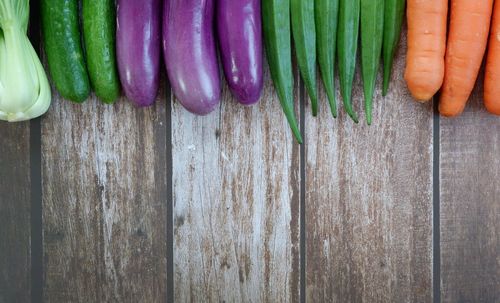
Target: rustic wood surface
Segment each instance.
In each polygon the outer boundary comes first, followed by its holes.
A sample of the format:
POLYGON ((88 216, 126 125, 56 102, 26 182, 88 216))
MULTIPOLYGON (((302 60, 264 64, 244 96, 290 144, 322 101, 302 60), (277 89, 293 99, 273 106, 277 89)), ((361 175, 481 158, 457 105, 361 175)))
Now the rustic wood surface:
MULTIPOLYGON (((432 107, 428 105, 423 106, 412 101, 400 76, 405 63, 403 46, 395 63, 395 72, 390 93, 384 99, 381 95, 381 76, 378 82, 374 103, 374 124, 368 127, 362 114, 358 126, 343 112, 341 104, 340 118, 335 120, 331 117, 324 94, 320 118, 314 119, 308 110, 306 114, 306 243, 307 296, 308 302, 430 302, 432 298, 432 150, 433 122, 432 107)), ((358 74, 353 95, 358 113, 364 112, 362 85, 358 74)), ((341 99, 338 94, 337 99, 340 104, 341 99)))
POLYGON ((172 123, 174 226, 174 281, 176 302, 299 302, 299 207, 300 199, 299 172, 300 156, 299 146, 295 144, 272 87, 268 78, 260 106, 247 108, 237 105, 226 88, 220 109, 207 117, 196 117, 186 112, 178 102, 173 104, 172 123))
MULTIPOLYGON (((167 177, 166 164, 166 113, 164 103, 149 109, 136 109, 128 102, 121 100, 114 106, 103 105, 95 97, 80 105, 62 100, 56 96, 51 111, 42 119, 42 153, 44 260, 44 301, 49 302, 163 302, 166 297, 167 254, 166 243, 166 212, 168 200, 166 192, 167 177)), ((165 99, 163 90, 159 96, 165 99)))
MULTIPOLYGON (((312 119, 308 104, 300 106, 306 145, 299 147, 293 140, 268 76, 263 99, 257 107, 245 108, 237 105, 226 88, 220 110, 206 117, 194 117, 173 100, 166 87, 160 92, 158 105, 149 109, 136 109, 123 99, 113 106, 102 105, 95 97, 78 106, 55 96, 49 113, 41 119, 41 138, 30 137, 34 123, 0 124, 0 302, 409 302, 500 302, 500 197, 500 119, 487 114, 482 107, 480 84, 465 114, 458 119, 432 119, 432 105, 420 105, 411 101, 402 78, 404 63, 404 45, 398 54, 391 93, 383 99, 377 91, 373 126, 353 124, 340 109, 340 117, 334 121, 322 96, 320 117, 312 119), (31 207, 42 201, 43 242, 35 236, 41 216, 31 207), (41 183, 41 198, 34 194, 41 183), (31 159, 41 157, 41 165, 31 159), (35 257, 43 251, 43 261, 35 257)), ((355 93, 357 111, 362 113, 361 83, 358 75, 355 93)), ((297 80, 297 102, 305 99, 303 87, 297 80)))
POLYGON ((457 119, 441 119, 440 150, 441 214, 440 219, 442 302, 500 302, 500 133, 500 120, 496 117, 487 114, 482 103, 482 78, 479 83, 465 113, 457 119))
POLYGON ((30 302, 30 266, 31 262, 30 245, 30 211, 31 207, 30 196, 31 191, 30 164, 30 131, 29 122, 17 124, 8 124, 0 121, 0 252, 0 303, 17 302, 30 302))

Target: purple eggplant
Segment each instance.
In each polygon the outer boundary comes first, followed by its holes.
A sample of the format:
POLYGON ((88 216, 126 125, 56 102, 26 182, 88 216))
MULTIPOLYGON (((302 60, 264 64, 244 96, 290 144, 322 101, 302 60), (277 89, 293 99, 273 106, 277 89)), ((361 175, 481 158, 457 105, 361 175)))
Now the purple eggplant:
POLYGON ((190 112, 200 115, 205 115, 213 111, 220 102, 221 94, 221 88, 213 26, 214 10, 214 0, 166 0, 163 13, 163 43, 164 57, 171 86, 180 103, 190 112))
POLYGON ((260 98, 263 86, 262 47, 261 0, 218 0, 217 5, 217 26, 220 50, 225 77, 232 92, 241 104, 246 105, 251 105, 257 102, 260 98))
POLYGON ((161 35, 161 0, 144 0, 140 1, 132 0, 117 0, 117 56, 119 73, 121 82, 126 95, 135 104, 140 107, 150 106, 154 103, 158 92, 160 77, 161 35))

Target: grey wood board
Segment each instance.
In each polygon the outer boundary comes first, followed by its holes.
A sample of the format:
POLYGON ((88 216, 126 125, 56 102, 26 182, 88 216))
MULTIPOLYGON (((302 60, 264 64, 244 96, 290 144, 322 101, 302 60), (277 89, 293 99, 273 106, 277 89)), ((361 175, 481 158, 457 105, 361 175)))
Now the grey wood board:
POLYGON ((31 235, 30 222, 31 200, 30 202, 31 188, 30 165, 30 122, 12 123, 0 122, 0 221, 1 225, 0 230, 0 303, 21 302, 31 302, 31 254, 30 239, 31 235))
POLYGON ((441 119, 440 132, 440 218, 442 302, 483 302, 492 303, 500 302, 500 158, 500 121, 498 117, 488 114, 482 103, 483 81, 481 76, 463 116, 453 119, 441 119))
POLYGON ((340 106, 341 98, 338 93, 339 118, 335 120, 331 117, 325 95, 321 99, 321 115, 317 118, 312 118, 310 111, 306 112, 306 285, 307 302, 432 302, 432 220, 433 122, 432 105, 416 104, 409 95, 402 76, 405 64, 405 40, 396 57, 390 92, 384 99, 381 95, 381 73, 377 83, 373 113, 374 121, 372 127, 365 124, 362 83, 358 73, 355 81, 353 95, 356 110, 360 115, 360 125, 355 125, 340 106))
POLYGON ((258 106, 247 108, 237 104, 225 87, 220 109, 207 117, 197 117, 186 112, 177 101, 173 101, 172 122, 174 225, 174 293, 176 302, 299 302, 299 218, 300 187, 299 182, 299 147, 294 141, 266 70, 266 84, 261 102, 258 106))
POLYGON ((166 136, 167 123, 164 88, 155 107, 144 109, 136 109, 122 97, 115 106, 101 104, 94 96, 82 104, 74 104, 55 95, 52 109, 42 121, 42 154, 44 243, 44 299, 49 302, 166 302, 166 277, 167 273, 166 214, 167 205, 166 136))

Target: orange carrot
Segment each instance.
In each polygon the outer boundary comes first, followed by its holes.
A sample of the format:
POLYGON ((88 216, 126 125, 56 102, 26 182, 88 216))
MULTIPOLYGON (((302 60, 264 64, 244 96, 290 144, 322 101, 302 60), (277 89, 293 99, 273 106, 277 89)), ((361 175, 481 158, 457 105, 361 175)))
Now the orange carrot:
POLYGON ((444 60, 446 48, 446 40, 448 0, 407 0, 407 7, 408 37, 408 47, 405 76, 408 87, 411 93, 416 100, 423 102, 430 100, 442 85, 444 74, 444 60))
POLYGON ((487 109, 491 114, 500 115, 500 42, 500 1, 495 1, 491 28, 490 33, 489 49, 487 58, 484 85, 484 101, 487 109))
POLYGON ((457 116, 462 113, 472 91, 478 75, 485 52, 488 39, 493 4, 493 0, 451 0, 450 32, 449 34, 445 62, 445 76, 439 106, 439 110, 442 115, 450 117, 457 116))

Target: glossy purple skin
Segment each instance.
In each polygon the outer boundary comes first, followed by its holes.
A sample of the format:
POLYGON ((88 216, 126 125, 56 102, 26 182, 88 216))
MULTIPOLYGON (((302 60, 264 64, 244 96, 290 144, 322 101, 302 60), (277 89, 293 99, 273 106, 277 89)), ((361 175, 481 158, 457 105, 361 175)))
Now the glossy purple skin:
POLYGON ((213 111, 220 102, 221 94, 221 88, 220 79, 213 28, 214 8, 214 0, 166 0, 163 13, 163 43, 164 57, 171 86, 180 103, 189 111, 198 115, 205 115, 213 111))
POLYGON ((160 77, 161 37, 161 0, 117 0, 117 34, 116 38, 118 67, 121 83, 127 97, 136 105, 140 107, 150 106, 154 103, 158 92, 160 77))
POLYGON ((217 26, 220 50, 225 77, 232 92, 241 104, 246 105, 251 105, 256 103, 260 98, 263 87, 263 67, 262 58, 263 54, 262 45, 261 7, 260 0, 218 0, 217 7, 217 26))

